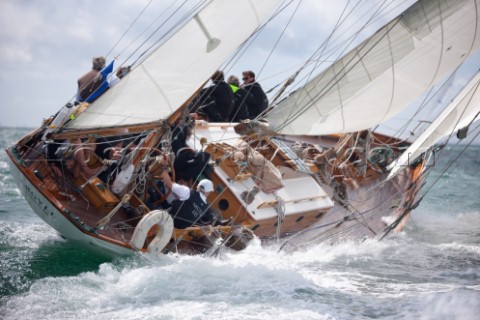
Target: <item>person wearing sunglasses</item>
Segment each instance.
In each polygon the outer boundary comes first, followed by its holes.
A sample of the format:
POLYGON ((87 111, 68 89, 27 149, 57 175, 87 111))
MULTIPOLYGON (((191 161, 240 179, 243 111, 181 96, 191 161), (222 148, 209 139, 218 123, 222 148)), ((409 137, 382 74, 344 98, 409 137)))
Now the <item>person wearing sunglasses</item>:
POLYGON ((255 72, 249 70, 242 72, 242 78, 243 82, 242 87, 244 89, 253 97, 252 102, 248 106, 248 112, 250 119, 254 119, 258 117, 263 111, 265 111, 268 106, 268 99, 260 84, 255 80, 255 72))

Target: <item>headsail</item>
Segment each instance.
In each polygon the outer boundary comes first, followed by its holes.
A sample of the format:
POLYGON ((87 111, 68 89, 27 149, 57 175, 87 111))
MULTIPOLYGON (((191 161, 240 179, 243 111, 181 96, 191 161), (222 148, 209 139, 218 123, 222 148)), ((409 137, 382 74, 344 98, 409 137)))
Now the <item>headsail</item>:
POLYGON ((477 21, 480 9, 476 0, 423 0, 416 3, 400 15, 312 80, 304 87, 298 90, 276 106, 266 117, 272 125, 272 129, 280 133, 315 135, 364 130, 387 120, 405 108, 430 86, 452 71, 480 46, 480 25, 477 21))
POLYGON ((82 129, 106 127, 146 123, 166 118, 186 101, 213 73, 232 53, 236 48, 250 36, 266 17, 270 15, 280 1, 265 1, 257 0, 245 1, 223 0, 213 0, 198 13, 167 41, 118 84, 103 95, 74 121, 68 125, 68 129, 82 129))
POLYGON ((389 175, 389 178, 393 177, 402 167, 408 165, 409 162, 415 160, 419 155, 427 150, 442 138, 449 135, 471 123, 480 111, 480 73, 477 73, 468 84, 457 96, 450 104, 435 120, 395 162, 391 166, 392 168, 389 175))

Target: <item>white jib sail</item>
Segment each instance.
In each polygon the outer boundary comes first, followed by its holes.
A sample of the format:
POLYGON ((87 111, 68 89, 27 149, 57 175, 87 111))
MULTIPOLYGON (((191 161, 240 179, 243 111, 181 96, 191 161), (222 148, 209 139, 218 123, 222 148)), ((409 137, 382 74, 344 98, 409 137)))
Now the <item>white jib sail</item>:
POLYGON ((265 19, 270 15, 280 2, 276 0, 272 1, 252 0, 246 1, 224 0, 216 0, 211 2, 200 12, 127 76, 115 86, 106 92, 75 120, 68 125, 68 129, 82 129, 119 126, 146 123, 166 118, 183 104, 210 77, 241 43, 245 41, 265 19))
POLYGON ((448 136, 471 123, 480 111, 480 73, 477 74, 449 105, 429 126, 394 163, 390 165, 392 168, 388 177, 389 179, 399 172, 400 169, 406 166, 436 143, 442 138, 448 136))
POLYGON ((370 128, 389 119, 405 108, 433 84, 457 67, 480 46, 479 6, 476 0, 426 0, 417 2, 398 17, 382 28, 303 87, 281 102, 266 116, 275 131, 286 134, 313 135, 358 131, 370 128))

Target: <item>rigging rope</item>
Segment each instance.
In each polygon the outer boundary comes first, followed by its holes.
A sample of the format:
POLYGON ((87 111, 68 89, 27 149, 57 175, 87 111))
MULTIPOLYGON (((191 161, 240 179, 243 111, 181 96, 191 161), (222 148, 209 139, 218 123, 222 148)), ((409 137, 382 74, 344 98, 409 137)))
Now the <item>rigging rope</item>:
POLYGON ((280 197, 277 193, 274 193, 276 201, 274 208, 276 210, 277 214, 277 222, 276 231, 277 243, 280 241, 281 229, 282 224, 285 217, 285 203, 284 199, 280 197))
MULTIPOLYGON (((439 180, 445 173, 458 159, 480 134, 480 124, 472 131, 479 130, 464 147, 461 151, 455 158, 451 160, 429 187, 422 195, 419 200, 415 201, 416 202, 410 201, 411 205, 406 208, 402 215, 400 215, 398 223, 410 210, 414 209, 432 188, 437 184, 439 180)), ((304 229, 294 234, 283 242, 279 249, 281 250, 294 239, 302 234, 320 229, 337 224, 342 220, 338 220, 329 223, 304 229)), ((367 213, 372 211, 377 210, 377 216, 383 214, 382 210, 378 210, 382 206, 386 204, 386 202, 384 202, 363 212, 356 212, 362 216, 367 213)), ((357 223, 348 228, 342 230, 338 232, 327 234, 331 229, 326 230, 323 235, 330 237, 337 236, 350 230, 356 227, 357 223)), ((324 241, 326 238, 321 238, 323 234, 319 234, 309 241, 301 244, 306 246, 307 244, 316 241, 324 241)), ((376 185, 375 188, 381 188, 385 181, 376 185)), ((398 195, 404 192, 403 190, 398 190, 393 194, 398 195)), ((415 184, 411 184, 406 192, 416 185, 415 184)), ((428 170, 425 175, 428 175, 432 170, 428 170)), ((391 232, 388 227, 385 232, 391 232)), ((334 212, 329 212, 329 214, 334 214, 334 212)), ((374 193, 373 189, 370 193, 374 193)), ((460 141, 456 144, 459 145, 460 141)), ((382 236, 382 240, 383 238, 385 235, 382 236)))
MULTIPOLYGON (((109 56, 112 52, 126 35, 133 26, 143 14, 148 7, 149 7, 153 0, 150 0, 144 7, 141 11, 133 21, 127 28, 120 38, 118 40, 108 52, 105 56, 109 56)), ((117 56, 118 56, 124 52, 128 47, 125 48, 125 49, 120 52, 117 56)))
MULTIPOLYGON (((151 45, 141 53, 137 59, 132 63, 134 64, 141 63, 147 58, 146 54, 154 47, 156 46, 169 35, 179 26, 188 18, 186 17, 191 17, 203 4, 208 1, 204 0, 196 5, 186 13, 175 23, 158 39, 151 45)), ((175 9, 173 13, 167 17, 160 26, 159 26, 153 31, 149 37, 147 37, 135 52, 141 47, 143 46, 172 18, 187 2, 187 0, 185 0, 182 5, 175 9)))
MULTIPOLYGON (((298 109, 292 108, 290 115, 282 123, 276 130, 284 128, 289 125, 309 109, 314 106, 315 103, 333 89, 341 80, 345 78, 349 71, 363 61, 360 59, 352 64, 352 62, 355 57, 352 57, 352 60, 348 61, 344 64, 342 68, 336 72, 337 76, 331 79, 324 87, 324 88, 317 93, 310 96, 309 95, 310 101, 303 106, 298 109)), ((352 44, 355 39, 360 35, 360 33, 370 25, 384 4, 388 0, 384 0, 382 5, 378 8, 377 8, 373 14, 359 31, 356 32, 350 39, 349 43, 344 48, 341 54, 347 50, 348 46, 352 44)), ((389 30, 390 30, 400 22, 398 18, 396 22, 397 23, 393 23, 389 30)), ((372 46, 369 51, 364 52, 363 55, 365 55, 376 46, 372 46)), ((384 38, 382 37, 377 40, 377 43, 384 38)), ((311 76, 315 69, 313 69, 310 74, 311 76)), ((310 94, 312 92, 306 92, 310 94)), ((298 100, 301 97, 297 97, 298 100)), ((340 108, 344 108, 341 105, 340 108)), ((385 33, 388 34, 388 31, 385 33)))

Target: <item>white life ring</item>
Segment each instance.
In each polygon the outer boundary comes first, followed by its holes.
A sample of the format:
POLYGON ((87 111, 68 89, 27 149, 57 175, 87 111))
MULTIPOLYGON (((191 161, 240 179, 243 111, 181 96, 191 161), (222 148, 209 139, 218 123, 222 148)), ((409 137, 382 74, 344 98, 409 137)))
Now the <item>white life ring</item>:
POLYGON ((145 215, 136 226, 130 244, 138 250, 142 250, 146 238, 149 231, 154 225, 158 225, 160 230, 159 231, 151 243, 147 246, 147 252, 152 253, 152 252, 161 253, 161 250, 167 245, 171 238, 173 231, 173 220, 167 211, 160 210, 154 210, 145 215))

